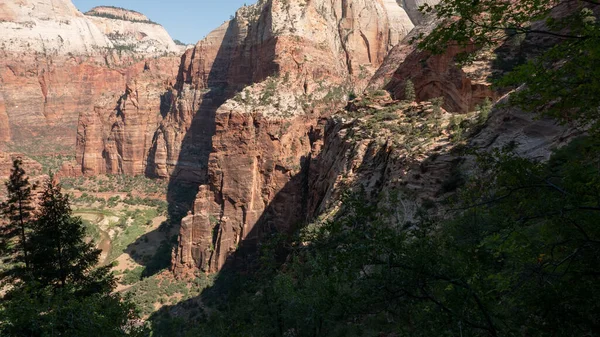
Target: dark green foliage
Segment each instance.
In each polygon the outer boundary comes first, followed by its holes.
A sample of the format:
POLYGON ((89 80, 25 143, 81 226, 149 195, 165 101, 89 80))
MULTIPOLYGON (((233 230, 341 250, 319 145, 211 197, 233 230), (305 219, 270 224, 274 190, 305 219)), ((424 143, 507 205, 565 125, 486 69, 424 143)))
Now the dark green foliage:
POLYGON ((167 186, 166 180, 150 179, 143 176, 111 175, 107 175, 105 176, 84 178, 86 177, 74 178, 62 178, 61 183, 64 189, 75 189, 84 192, 88 191, 93 192, 125 192, 129 193, 133 191, 138 191, 146 194, 165 193, 167 186))
POLYGON ((115 294, 95 294, 84 297, 74 295, 73 290, 68 288, 57 290, 28 285, 10 292, 10 299, 0 305, 0 335, 8 337, 77 337, 81 336, 98 337, 147 336, 147 332, 139 322, 132 304, 115 294))
MULTIPOLYGON (((97 267, 100 252, 84 240, 86 230, 81 219, 72 217, 68 197, 62 194, 60 187, 50 179, 46 184, 41 197, 37 218, 33 223, 30 230, 25 232, 28 245, 28 270, 19 279, 11 282, 0 302, 0 335, 10 337, 33 336, 31 337, 60 336, 142 336, 147 334, 136 313, 132 304, 113 292, 115 284, 113 276, 109 271, 110 267, 97 267)), ((7 186, 10 191, 14 186, 9 183, 7 186)), ((18 186, 26 186, 21 182, 18 186)))
POLYGON ((114 49, 118 52, 128 51, 133 52, 134 50, 135 52, 136 46, 135 44, 124 44, 122 45, 118 44, 114 44, 114 49))
POLYGON ((485 98, 485 99, 482 103, 482 104, 477 106, 476 109, 479 113, 478 118, 478 123, 481 124, 485 124, 487 121, 493 105, 491 100, 489 98, 485 98))
POLYGON ((99 258, 100 250, 94 248, 93 243, 85 243, 85 227, 80 218, 72 217, 68 197, 62 194, 60 186, 50 180, 46 185, 41 197, 39 216, 33 227, 30 237, 31 247, 31 260, 32 274, 35 280, 43 286, 64 287, 68 285, 85 293, 95 293, 111 290, 114 281, 108 267, 95 268, 99 258))
POLYGON ((404 92, 405 90, 404 99, 407 101, 412 102, 416 101, 416 93, 414 85, 414 83, 410 79, 405 81, 405 85, 404 92))
POLYGON ((162 270, 166 269, 170 266, 171 262, 171 256, 173 248, 173 245, 178 242, 175 240, 168 241, 164 239, 160 244, 157 250, 150 260, 146 265, 144 271, 142 272, 142 276, 147 277, 155 274, 162 270))
POLYGON ((259 99, 260 104, 264 106, 272 103, 272 98, 275 94, 277 89, 277 80, 274 78, 269 78, 266 82, 265 86, 259 99))
POLYGON ((129 269, 125 271, 122 278, 121 279, 121 283, 126 285, 130 285, 135 283, 141 280, 143 271, 144 271, 144 267, 139 266, 131 270, 129 270, 129 269))
POLYGON ((22 167, 22 159, 17 159, 13 161, 13 166, 9 180, 5 183, 7 191, 7 202, 0 204, 0 211, 6 220, 6 224, 0 223, 0 238, 1 242, 0 247, 2 256, 8 256, 10 260, 5 261, 24 265, 24 269, 20 265, 16 265, 12 270, 12 276, 23 279, 30 270, 30 248, 28 235, 31 227, 33 206, 32 203, 32 188, 26 175, 22 167))
MULTIPOLYGON (((123 201, 123 203, 130 205, 143 205, 156 208, 158 214, 162 215, 166 215, 168 207, 168 203, 166 201, 162 200, 147 198, 143 198, 136 196, 135 197, 130 194, 129 193, 123 201)), ((110 198, 109 201, 110 203, 110 198)))

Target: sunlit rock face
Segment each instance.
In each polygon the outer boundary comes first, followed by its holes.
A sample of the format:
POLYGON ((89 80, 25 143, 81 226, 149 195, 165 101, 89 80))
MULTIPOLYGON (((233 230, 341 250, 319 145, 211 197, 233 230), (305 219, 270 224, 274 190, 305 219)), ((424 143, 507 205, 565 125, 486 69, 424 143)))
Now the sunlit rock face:
POLYGON ((189 215, 183 219, 178 247, 173 258, 173 269, 179 276, 196 271, 214 272, 221 269, 239 246, 253 246, 265 232, 290 229, 305 218, 305 176, 318 132, 320 118, 334 112, 351 91, 362 91, 391 48, 415 26, 404 10, 395 1, 349 0, 282 1, 272 0, 239 9, 234 19, 215 30, 184 55, 171 111, 157 132, 154 162, 156 175, 198 180, 200 188, 189 215))
POLYGON ((487 81, 482 81, 466 73, 464 69, 455 64, 455 57, 465 49, 457 47, 450 47, 444 54, 434 55, 424 51, 414 50, 410 53, 392 75, 390 82, 386 85, 386 89, 393 93, 395 98, 404 99, 406 82, 410 80, 414 84, 417 100, 421 101, 439 97, 444 98, 444 108, 454 112, 464 112, 474 111, 476 106, 487 98, 495 99, 497 95, 492 91, 491 87, 487 81))
POLYGON ((84 15, 77 10, 70 0, 57 0, 53 1, 37 0, 16 0, 14 1, 1 1, 0 6, 0 44, 3 51, 26 53, 38 52, 48 56, 70 53, 90 53, 105 48, 112 47, 112 43, 95 25, 91 24, 84 15))
POLYGON ((127 173, 142 174, 146 165, 147 152, 161 115, 161 97, 175 81, 180 61, 177 48, 162 26, 147 22, 147 17, 132 11, 96 8, 94 13, 109 14, 113 19, 81 14, 69 0, 40 1, 32 0, 0 2, 0 147, 29 154, 49 155, 56 154, 77 154, 79 162, 70 164, 69 174, 127 173))
POLYGON ((97 6, 84 14, 118 49, 133 51, 137 54, 160 55, 158 54, 181 52, 180 47, 176 45, 166 30, 159 24, 153 22, 147 17, 141 13, 120 8, 97 6))

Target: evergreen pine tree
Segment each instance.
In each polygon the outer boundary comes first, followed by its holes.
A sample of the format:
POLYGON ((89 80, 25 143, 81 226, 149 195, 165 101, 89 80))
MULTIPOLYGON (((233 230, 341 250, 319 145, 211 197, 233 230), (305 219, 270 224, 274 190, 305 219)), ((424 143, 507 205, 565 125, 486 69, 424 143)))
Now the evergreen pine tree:
POLYGON ((60 186, 53 182, 51 178, 46 184, 42 194, 38 218, 31 226, 28 243, 28 260, 31 277, 15 284, 0 301, 0 336, 14 337, 29 336, 79 336, 98 337, 147 336, 148 332, 142 324, 133 304, 113 291, 115 283, 109 266, 97 268, 100 251, 94 248, 92 243, 86 243, 84 227, 80 218, 73 217, 69 202, 68 196, 62 194, 60 186))
POLYGON ((30 269, 28 236, 31 225, 33 207, 32 202, 32 187, 22 167, 22 160, 18 158, 13 161, 13 166, 9 180, 5 184, 7 189, 8 195, 7 201, 1 205, 2 212, 5 217, 6 223, 0 229, 0 238, 3 242, 2 246, 2 255, 7 255, 9 259, 13 258, 15 263, 21 263, 21 266, 18 265, 10 269, 13 276, 23 279, 25 275, 30 269))
POLYGON ((405 100, 411 102, 412 102, 416 101, 416 93, 414 84, 410 79, 405 81, 405 100))
POLYGON ((31 262, 33 278, 42 285, 58 288, 70 287, 86 294, 107 292, 111 290, 114 284, 114 280, 108 266, 96 268, 101 251, 95 248, 92 243, 85 243, 85 228, 80 218, 73 217, 68 197, 61 192, 61 187, 50 179, 47 183, 42 194, 38 220, 34 224, 31 236, 31 262))

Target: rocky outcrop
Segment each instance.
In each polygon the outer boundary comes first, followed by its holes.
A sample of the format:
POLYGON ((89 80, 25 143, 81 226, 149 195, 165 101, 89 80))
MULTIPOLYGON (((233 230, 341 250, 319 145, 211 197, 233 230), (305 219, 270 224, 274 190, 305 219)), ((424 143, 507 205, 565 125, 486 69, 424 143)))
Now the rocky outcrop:
POLYGON ((202 185, 194 203, 193 214, 183 219, 180 232, 180 239, 175 258, 174 269, 177 274, 182 274, 189 268, 198 268, 206 272, 218 271, 239 246, 252 246, 266 232, 274 230, 285 231, 304 219, 303 206, 303 181, 299 178, 309 159, 303 156, 311 150, 309 120, 303 117, 287 120, 270 121, 260 114, 247 114, 231 111, 217 114, 216 133, 213 139, 213 153, 209 155, 208 182, 202 185))
POLYGON ((488 57, 490 53, 478 52, 477 61, 471 65, 462 67, 456 63, 455 57, 465 50, 455 46, 451 47, 443 54, 433 55, 426 51, 419 50, 414 39, 421 35, 427 35, 436 27, 437 21, 432 18, 423 18, 417 26, 398 44, 389 52, 381 66, 371 78, 367 87, 371 90, 385 89, 391 92, 398 99, 403 99, 405 94, 405 85, 407 80, 412 81, 415 87, 417 101, 424 101, 439 97, 444 97, 444 107, 450 111, 463 112, 473 111, 476 105, 482 102, 486 97, 494 99, 499 96, 491 90, 491 84, 487 79, 492 73, 492 63, 488 57))
POLYGON ((143 14, 136 11, 126 9, 118 7, 108 6, 97 6, 85 13, 85 15, 92 16, 100 17, 104 17, 112 19, 119 20, 134 22, 152 23, 148 17, 143 14))
POLYGON ((377 70, 374 75, 370 79, 367 88, 372 91, 384 88, 391 80, 398 67, 403 63, 408 56, 416 50, 416 45, 412 41, 421 34, 426 35, 430 33, 434 29, 436 25, 435 21, 432 18, 431 20, 420 25, 415 26, 415 28, 390 50, 381 66, 377 70))
MULTIPOLYGON (((255 5, 244 7, 237 12, 235 19, 219 27, 184 55, 174 96, 178 98, 173 104, 173 111, 161 126, 156 137, 154 174, 161 177, 179 175, 184 168, 197 172, 189 175, 201 175, 197 171, 205 169, 213 131, 211 125, 216 110, 224 101, 251 84, 261 82, 271 75, 278 75, 289 79, 284 91, 299 96, 325 96, 329 87, 347 86, 345 94, 351 90, 350 84, 360 89, 381 63, 390 46, 392 39, 390 20, 397 12, 388 11, 381 1, 335 1, 334 5, 324 0, 305 3, 282 1, 262 1, 255 5), (183 140, 183 134, 194 142, 183 140)), ((247 108, 251 110, 263 110, 267 104, 263 101, 247 108)), ((298 104, 293 115, 305 113, 305 109, 298 104)), ((277 95, 285 94, 278 90, 277 95)))
POLYGON ((414 22, 411 19, 408 15, 405 9, 399 6, 396 0, 383 0, 384 7, 389 14, 390 24, 390 45, 394 46, 400 42, 415 26, 414 22))
MULTIPOLYGON (((379 207, 381 220, 397 226, 415 221, 419 207, 433 207, 448 196, 472 170, 475 158, 460 151, 455 151, 456 143, 451 141, 451 132, 447 127, 452 115, 442 109, 436 117, 430 102, 406 105, 382 96, 378 101, 370 97, 371 104, 356 111, 360 101, 329 119, 324 130, 324 137, 313 147, 320 149, 310 164, 308 180, 307 213, 310 220, 319 215, 319 221, 330 219, 343 211, 342 194, 350 191, 363 192, 362 196, 379 207), (406 128, 408 123, 431 130, 425 136, 417 129, 406 128), (411 135, 415 130, 419 136, 411 135), (385 113, 386 118, 380 118, 385 113)), ((507 104, 508 94, 495 107, 486 123, 462 145, 481 151, 491 151, 511 144, 518 156, 541 161, 548 160, 553 150, 567 144, 574 138, 583 134, 582 130, 558 124, 552 119, 540 118, 507 104)))
POLYGON ((103 102, 97 101, 93 109, 80 114, 78 121, 76 147, 76 162, 84 175, 111 174, 120 174, 141 175, 145 174, 149 152, 155 131, 166 112, 163 96, 174 80, 177 58, 160 58, 158 59, 141 62, 128 69, 130 79, 123 85, 124 91, 120 91, 120 95, 111 97, 103 102))
POLYGON ((423 24, 425 20, 424 16, 419 10, 423 5, 427 4, 431 6, 434 6, 440 2, 440 0, 396 0, 406 11, 411 20, 415 25, 419 25, 423 24))
POLYGON ((491 90, 490 83, 484 80, 478 82, 472 78, 460 67, 456 64, 455 57, 465 49, 451 45, 444 54, 433 55, 426 51, 414 50, 406 57, 394 74, 390 82, 384 88, 392 93, 396 99, 404 99, 406 82, 410 80, 414 84, 417 101, 427 100, 437 97, 444 97, 444 108, 454 112, 463 112, 474 111, 476 106, 486 98, 496 99, 498 95, 491 90))
POLYGON ((176 45, 165 29, 160 25, 151 21, 144 15, 134 11, 112 7, 96 7, 85 13, 87 17, 112 43, 115 49, 135 52, 137 54, 147 54, 152 55, 166 53, 171 53, 180 52, 180 48, 176 45))
POLYGON ((516 154, 522 157, 542 161, 548 160, 552 154, 552 150, 566 145, 573 139, 586 133, 586 131, 573 125, 561 125, 555 120, 548 118, 540 118, 535 113, 526 112, 519 108, 509 104, 510 92, 499 100, 484 128, 470 141, 470 145, 477 149, 489 151, 502 148, 508 145, 512 145, 516 154))

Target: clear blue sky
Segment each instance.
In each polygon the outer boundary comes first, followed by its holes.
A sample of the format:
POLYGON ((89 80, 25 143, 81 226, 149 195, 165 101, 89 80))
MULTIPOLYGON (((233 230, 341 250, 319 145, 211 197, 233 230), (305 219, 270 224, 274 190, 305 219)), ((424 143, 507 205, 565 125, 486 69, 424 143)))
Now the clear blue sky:
POLYGON ((106 5, 120 7, 137 11, 144 14, 151 20, 164 26, 173 39, 178 39, 186 43, 190 43, 194 44, 204 36, 230 18, 230 15, 234 15, 236 10, 245 4, 251 4, 257 2, 254 0, 71 0, 80 11, 85 12, 96 6, 106 5))

